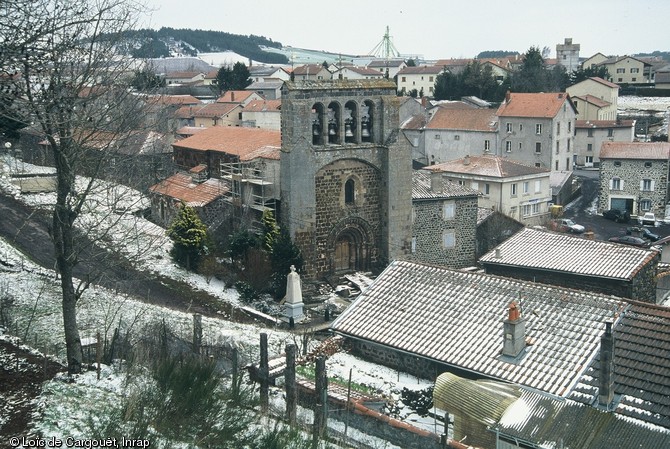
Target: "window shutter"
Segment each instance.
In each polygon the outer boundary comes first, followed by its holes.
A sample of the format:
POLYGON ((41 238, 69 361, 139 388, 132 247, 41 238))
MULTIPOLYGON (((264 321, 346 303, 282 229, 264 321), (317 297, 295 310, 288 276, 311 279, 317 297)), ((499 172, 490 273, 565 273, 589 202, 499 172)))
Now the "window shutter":
POLYGON ((612 190, 613 188, 613 179, 610 179, 609 182, 609 189, 612 190))
POLYGON ((640 189, 641 191, 644 190, 644 180, 641 180, 640 183, 640 189))
POLYGON ((622 178, 620 181, 620 190, 624 190, 624 181, 622 178))
POLYGON ((653 191, 655 190, 655 180, 651 180, 651 183, 650 190, 653 191))

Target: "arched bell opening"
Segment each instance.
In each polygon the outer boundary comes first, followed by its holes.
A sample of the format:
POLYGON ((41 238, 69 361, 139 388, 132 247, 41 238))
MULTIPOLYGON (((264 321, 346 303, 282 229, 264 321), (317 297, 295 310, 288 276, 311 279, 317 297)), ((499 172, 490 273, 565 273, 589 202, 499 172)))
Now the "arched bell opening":
POLYGON ((366 100, 360 109, 360 123, 361 131, 360 133, 362 142, 374 142, 374 116, 373 118, 374 110, 374 105, 370 100, 366 100))
POLYGON ((312 132, 312 145, 324 145, 327 137, 327 125, 323 126, 326 122, 326 115, 324 106, 320 103, 317 103, 312 106, 311 114, 312 132))
POLYGON ((350 101, 345 104, 344 112, 345 134, 345 143, 357 143, 361 141, 357 138, 360 134, 360 123, 358 119, 358 105, 354 101, 350 101))
POLYGON ((328 144, 341 144, 343 140, 341 136, 344 132, 342 125, 342 113, 341 108, 339 104, 335 102, 331 102, 328 106, 327 114, 328 118, 328 144))

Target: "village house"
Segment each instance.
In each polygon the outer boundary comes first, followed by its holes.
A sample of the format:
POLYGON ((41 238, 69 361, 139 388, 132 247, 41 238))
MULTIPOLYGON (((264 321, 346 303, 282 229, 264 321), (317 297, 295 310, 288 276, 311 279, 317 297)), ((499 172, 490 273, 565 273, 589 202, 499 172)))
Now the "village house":
POLYGON ((448 181, 442 173, 420 170, 413 173, 412 197, 412 241, 411 254, 406 258, 409 260, 453 268, 474 267, 476 250, 476 223, 478 210, 477 201, 480 195, 479 191, 448 181))
POLYGON ((211 229, 220 224, 224 207, 223 198, 229 187, 225 181, 207 177, 207 169, 205 165, 200 165, 193 168, 186 173, 177 173, 148 188, 151 202, 151 214, 156 223, 166 228, 169 227, 183 205, 194 209, 204 224, 211 229))
POLYGON ((598 77, 592 77, 568 87, 566 90, 577 110, 577 120, 616 120, 617 116, 619 86, 618 85, 598 77))
POLYGON ((399 71, 406 67, 407 67, 406 61, 403 59, 376 58, 366 63, 365 67, 377 71, 382 74, 383 77, 391 79, 395 79, 395 78, 399 71))
POLYGON ((528 228, 525 228, 480 258, 479 262, 489 274, 519 279, 606 294, 652 303, 656 303, 656 280, 657 268, 660 257, 659 251, 641 248, 528 228))
POLYGON ((398 91, 405 95, 409 95, 413 90, 420 96, 432 96, 434 92, 435 81, 437 77, 444 69, 438 66, 414 66, 412 67, 405 67, 397 73, 397 85, 398 91))
POLYGON ((290 79, 290 74, 283 67, 279 67, 263 65, 252 65, 248 67, 250 78, 252 82, 261 82, 271 80, 277 80, 286 81, 290 79))
POLYGON ((202 127, 229 126, 240 126, 242 122, 242 105, 235 103, 208 103, 191 106, 185 106, 179 109, 175 112, 175 116, 179 121, 179 126, 202 127))
POLYGON ((439 106, 432 109, 430 118, 423 128, 424 140, 424 158, 430 164, 437 164, 469 155, 490 154, 497 154, 498 130, 498 123, 495 109, 474 108, 459 102, 464 106, 460 108, 443 106, 439 106))
POLYGON ((280 131, 281 127, 281 100, 255 100, 248 103, 241 111, 241 126, 248 127, 252 127, 280 131))
POLYGON ((575 155, 574 165, 587 168, 600 166, 600 148, 604 142, 633 142, 635 139, 635 120, 619 120, 577 120, 575 124, 575 155))
POLYGON ((265 80, 252 82, 250 85, 245 88, 245 90, 256 92, 259 95, 268 100, 277 100, 281 98, 281 89, 285 80, 277 79, 267 79, 265 80))
POLYGON ((444 174, 448 180, 478 191, 481 195, 479 199, 479 206, 499 211, 504 214, 526 225, 539 225, 545 223, 549 215, 548 203, 552 201, 550 178, 550 170, 530 166, 498 156, 486 155, 484 156, 469 156, 427 167, 431 171, 438 172, 444 174))
POLYGON ((196 82, 200 82, 204 81, 206 73, 202 72, 194 71, 180 71, 178 72, 170 72, 165 74, 164 78, 168 86, 175 85, 190 84, 196 82))
MULTIPOLYGON (((581 65, 583 70, 590 69, 595 69, 599 65, 604 62, 608 60, 608 57, 603 54, 599 52, 584 60, 581 65)), ((611 76, 611 71, 610 74, 611 76)))
POLYGON ((508 93, 498 110, 499 148, 496 153, 527 164, 549 169, 556 172, 563 171, 571 171, 574 151, 574 130, 576 111, 568 95, 564 93, 508 93))
POLYGON ((648 84, 652 82, 651 73, 651 69, 652 65, 637 58, 629 56, 617 56, 605 60, 596 65, 606 67, 609 74, 609 81, 618 84, 648 84))
POLYGON ((193 106, 203 104, 202 101, 190 95, 151 95, 142 97, 146 103, 144 120, 150 128, 166 133, 172 132, 176 129, 182 126, 179 119, 176 115, 177 110, 186 106, 193 106))
POLYGON ((291 78, 293 81, 316 80, 314 81, 328 80, 332 79, 332 73, 328 69, 324 67, 320 64, 308 64, 300 66, 294 68, 291 74, 291 78))
POLYGON ((238 162, 245 155, 268 148, 279 148, 281 144, 281 134, 277 131, 253 128, 233 127, 211 127, 182 140, 173 143, 173 155, 176 166, 181 170, 185 171, 202 164, 206 166, 209 177, 221 178, 221 163, 238 162))
POLYGON ((343 67, 333 72, 332 75, 333 79, 350 79, 354 80, 359 79, 379 79, 384 78, 384 74, 378 71, 371 68, 359 67, 351 66, 353 67, 343 67))
POLYGON ((262 100, 265 98, 256 92, 245 90, 230 90, 223 93, 216 101, 216 103, 227 103, 238 104, 242 106, 245 106, 252 101, 262 100))
POLYGON ((668 176, 670 153, 670 143, 664 142, 604 142, 601 147, 600 154, 600 185, 598 209, 599 213, 608 209, 616 209, 628 211, 632 215, 642 215, 646 212, 653 212, 659 220, 666 216, 666 206, 668 202, 668 176))

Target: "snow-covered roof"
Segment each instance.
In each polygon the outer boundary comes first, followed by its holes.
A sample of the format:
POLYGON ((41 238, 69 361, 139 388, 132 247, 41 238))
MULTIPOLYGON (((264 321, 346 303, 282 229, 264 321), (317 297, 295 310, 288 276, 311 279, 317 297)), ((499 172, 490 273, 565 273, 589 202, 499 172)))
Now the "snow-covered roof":
POLYGON ((627 307, 625 300, 606 295, 573 290, 477 273, 462 272, 404 261, 394 261, 375 280, 332 324, 332 329, 342 335, 377 344, 482 376, 516 383, 559 396, 567 396, 597 351, 606 320, 612 320, 627 307), (514 299, 522 303, 522 316, 526 321, 526 341, 530 342, 520 357, 510 359, 501 355, 503 344, 503 322, 509 305, 514 299))

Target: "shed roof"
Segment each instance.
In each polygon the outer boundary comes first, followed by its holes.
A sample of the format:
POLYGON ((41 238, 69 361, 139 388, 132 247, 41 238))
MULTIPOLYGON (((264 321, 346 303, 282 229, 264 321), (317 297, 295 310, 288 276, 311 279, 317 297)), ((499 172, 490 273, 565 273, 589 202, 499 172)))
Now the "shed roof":
POLYGON ((525 228, 480 258, 481 264, 548 270, 586 276, 593 276, 612 279, 631 280, 641 268, 657 259, 659 255, 658 251, 579 237, 525 228))
POLYGON ((597 350, 606 320, 611 320, 625 309, 627 303, 620 298, 476 273, 462 272, 404 261, 394 261, 373 282, 332 324, 332 329, 339 334, 381 345, 468 371, 477 375, 516 383, 559 396, 568 395, 597 350), (526 340, 532 342, 521 356, 514 359, 502 356, 503 338, 503 320, 511 300, 520 300, 526 324, 526 340))

